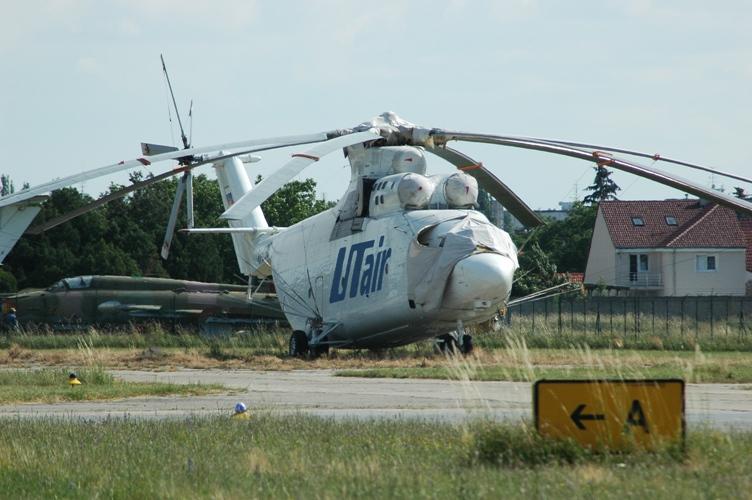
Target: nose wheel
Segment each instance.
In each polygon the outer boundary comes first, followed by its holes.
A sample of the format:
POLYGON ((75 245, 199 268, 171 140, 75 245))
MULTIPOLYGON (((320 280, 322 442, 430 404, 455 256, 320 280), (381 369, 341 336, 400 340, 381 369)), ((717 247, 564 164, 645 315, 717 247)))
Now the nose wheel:
POLYGON ((289 342, 289 355, 292 357, 297 357, 302 358, 307 357, 311 359, 314 359, 329 352, 329 345, 320 343, 316 345, 311 345, 307 335, 304 331, 297 330, 292 333, 289 342))
POLYGON ((473 343, 472 336, 467 333, 461 321, 458 321, 457 328, 458 329, 448 334, 436 338, 436 345, 442 353, 455 353, 458 351, 464 354, 470 354, 473 350, 473 343))

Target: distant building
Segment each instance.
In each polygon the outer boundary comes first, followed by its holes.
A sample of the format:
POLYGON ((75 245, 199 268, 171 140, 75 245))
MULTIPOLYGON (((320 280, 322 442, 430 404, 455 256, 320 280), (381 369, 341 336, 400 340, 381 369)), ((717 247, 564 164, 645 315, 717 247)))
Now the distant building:
MULTIPOLYGON (((560 221, 566 219, 573 206, 574 202, 559 202, 560 209, 551 209, 537 210, 534 212, 544 219, 548 219, 556 221, 560 221)), ((501 228, 508 232, 513 232, 523 228, 523 225, 509 213, 505 211, 503 207, 493 200, 499 208, 501 216, 498 218, 502 221, 501 228)))
POLYGON ((640 295, 671 296, 698 295, 742 295, 746 294, 747 271, 752 268, 748 247, 752 242, 752 221, 740 220, 735 212, 727 208, 699 200, 686 199, 657 201, 605 201, 599 204, 585 274, 585 286, 592 289, 598 287, 640 295))

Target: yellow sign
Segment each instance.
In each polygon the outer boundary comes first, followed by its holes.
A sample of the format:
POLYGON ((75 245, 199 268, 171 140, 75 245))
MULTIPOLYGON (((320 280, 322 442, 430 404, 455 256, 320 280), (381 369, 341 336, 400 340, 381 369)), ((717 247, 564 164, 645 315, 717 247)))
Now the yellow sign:
POLYGON ((554 438, 570 438, 586 446, 619 449, 635 446, 653 450, 658 444, 670 441, 683 441, 685 432, 684 407, 684 381, 676 379, 660 380, 542 380, 535 383, 533 398, 535 425, 541 435, 554 438))

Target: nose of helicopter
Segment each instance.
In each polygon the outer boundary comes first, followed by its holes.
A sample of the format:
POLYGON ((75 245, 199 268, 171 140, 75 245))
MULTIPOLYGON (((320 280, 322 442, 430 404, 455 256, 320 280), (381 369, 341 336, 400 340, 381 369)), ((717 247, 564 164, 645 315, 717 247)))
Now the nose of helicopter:
POLYGON ((495 253, 476 253, 459 261, 454 267, 444 295, 443 306, 447 308, 477 310, 495 309, 507 299, 511 291, 514 272, 516 268, 515 264, 509 257, 495 253))

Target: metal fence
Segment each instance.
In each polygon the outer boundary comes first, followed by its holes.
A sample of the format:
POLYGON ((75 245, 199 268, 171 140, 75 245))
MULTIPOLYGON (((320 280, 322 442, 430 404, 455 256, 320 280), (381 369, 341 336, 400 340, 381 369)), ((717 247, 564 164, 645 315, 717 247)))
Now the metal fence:
POLYGON ((550 333, 593 333, 667 335, 672 334, 701 336, 720 336, 737 335, 746 337, 752 330, 752 297, 728 296, 644 297, 590 297, 564 298, 560 296, 521 304, 510 307, 506 316, 506 324, 518 326, 522 323, 532 332, 544 330, 550 333))

